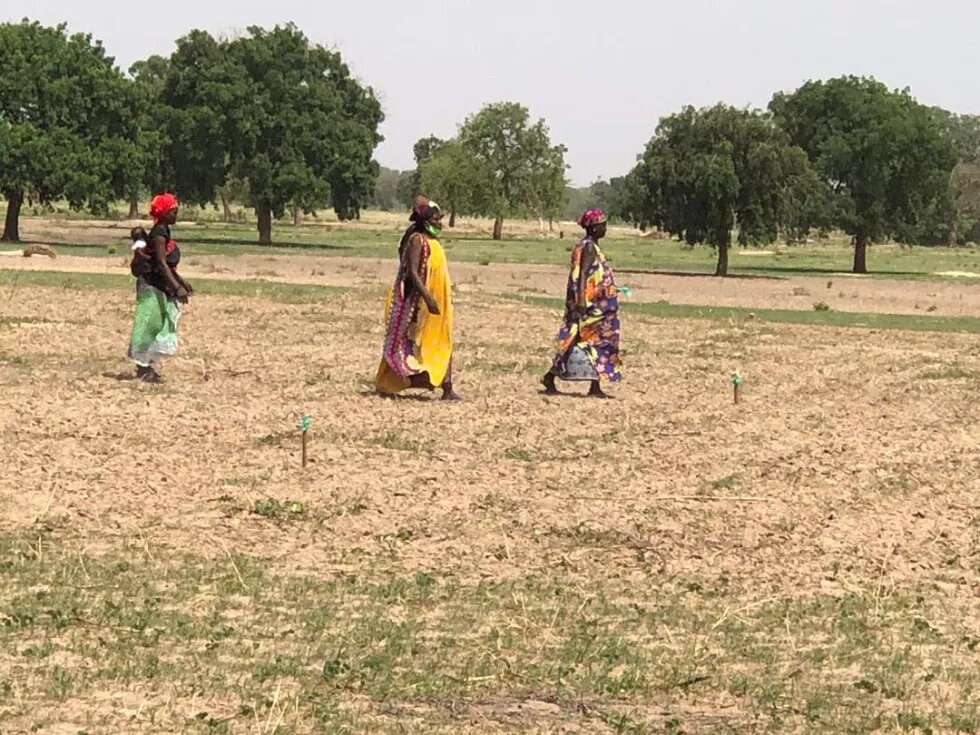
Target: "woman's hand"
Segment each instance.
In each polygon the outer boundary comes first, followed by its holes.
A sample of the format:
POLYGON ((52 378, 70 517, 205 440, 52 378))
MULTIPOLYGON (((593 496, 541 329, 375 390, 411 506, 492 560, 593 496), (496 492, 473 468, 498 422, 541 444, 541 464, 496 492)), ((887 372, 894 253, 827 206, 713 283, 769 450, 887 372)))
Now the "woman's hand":
POLYGON ((189 292, 187 288, 180 284, 176 290, 176 297, 179 302, 183 304, 188 303, 189 292))
POLYGON ((442 314, 436 302, 431 297, 426 300, 426 305, 430 314, 437 316, 442 314))

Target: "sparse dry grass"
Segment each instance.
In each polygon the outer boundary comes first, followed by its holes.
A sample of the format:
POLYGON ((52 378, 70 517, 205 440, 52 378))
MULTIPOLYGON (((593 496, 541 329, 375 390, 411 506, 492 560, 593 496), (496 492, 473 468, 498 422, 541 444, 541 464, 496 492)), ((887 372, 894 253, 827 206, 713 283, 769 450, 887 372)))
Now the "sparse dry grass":
POLYGON ((557 315, 549 306, 509 299, 502 278, 487 278, 458 291, 457 378, 468 402, 381 401, 369 394, 381 341, 379 288, 342 291, 232 284, 194 301, 182 325, 183 353, 163 370, 170 382, 154 388, 103 376, 123 370, 130 315, 130 291, 18 284, 0 286, 0 728, 7 732, 89 733, 388 732, 432 733, 973 732, 980 730, 980 622, 974 605, 980 584, 977 379, 980 355, 975 335, 850 329, 675 318, 627 311, 624 317, 627 380, 610 403, 538 396, 535 376, 546 368, 557 315), (311 467, 300 470, 298 416, 313 414, 311 467), (746 378, 743 403, 732 406, 728 376, 738 367, 746 378))

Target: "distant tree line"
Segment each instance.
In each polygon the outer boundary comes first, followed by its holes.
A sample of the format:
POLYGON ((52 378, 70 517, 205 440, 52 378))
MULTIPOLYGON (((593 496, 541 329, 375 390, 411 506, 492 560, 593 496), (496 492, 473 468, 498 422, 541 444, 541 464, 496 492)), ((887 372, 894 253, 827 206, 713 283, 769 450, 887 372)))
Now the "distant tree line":
POLYGON ((804 242, 810 233, 841 231, 853 237, 855 273, 867 272, 867 246, 881 241, 953 245, 980 237, 980 118, 922 106, 905 90, 892 90, 871 78, 846 77, 807 83, 793 93, 776 95, 766 111, 720 105, 703 109, 687 108, 662 120, 635 167, 625 176, 597 182, 582 190, 563 185, 563 147, 551 147, 543 121, 539 122, 533 144, 523 143, 516 120, 527 125, 527 111, 512 105, 492 105, 464 123, 452 141, 424 138, 415 145, 416 170, 402 173, 390 185, 404 201, 419 190, 449 204, 451 214, 488 215, 496 218, 495 239, 504 215, 572 217, 588 206, 603 206, 613 219, 646 228, 655 227, 692 245, 705 244, 717 250, 717 275, 727 275, 730 246, 767 245, 781 238, 791 243, 804 242), (480 141, 498 141, 490 156, 480 141), (502 153, 500 141, 512 141, 514 150, 502 153))
POLYGON ((493 238, 500 239, 507 219, 532 217, 552 223, 594 205, 606 209, 614 220, 660 230, 692 245, 704 244, 717 250, 717 274, 727 274, 729 247, 805 241, 812 232, 842 231, 853 237, 855 272, 866 272, 868 245, 885 241, 955 245, 980 236, 980 117, 924 107, 905 90, 892 90, 873 79, 853 77, 808 82, 792 93, 777 93, 765 110, 729 107, 687 108, 662 119, 631 172, 581 189, 568 187, 564 146, 552 142, 546 121, 533 119, 527 107, 511 102, 490 103, 461 122, 453 138, 424 137, 414 145, 415 168, 404 172, 382 169, 373 158, 384 113, 373 90, 353 77, 339 54, 312 43, 292 24, 268 30, 254 26, 235 38, 220 38, 195 30, 178 40, 171 57, 149 57, 123 74, 92 36, 27 21, 0 25, 0 193, 8 204, 2 239, 19 240, 19 215, 24 204, 46 204, 59 199, 99 214, 120 198, 130 202, 131 217, 148 191, 171 189, 186 203, 220 206, 229 218, 231 201, 243 203, 255 210, 259 243, 271 243, 273 220, 332 207, 341 220, 358 218, 363 208, 402 209, 422 192, 442 204, 452 227, 460 215, 493 218, 493 238))

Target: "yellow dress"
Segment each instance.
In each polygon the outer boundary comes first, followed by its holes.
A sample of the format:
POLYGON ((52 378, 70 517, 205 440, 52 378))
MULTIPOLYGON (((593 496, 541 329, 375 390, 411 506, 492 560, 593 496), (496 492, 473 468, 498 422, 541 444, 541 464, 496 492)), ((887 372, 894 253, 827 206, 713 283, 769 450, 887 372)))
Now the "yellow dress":
POLYGON ((439 315, 432 314, 419 294, 404 298, 406 280, 406 263, 400 264, 396 281, 387 298, 385 313, 387 329, 383 354, 376 378, 376 390, 381 393, 397 393, 410 387, 412 376, 427 373, 430 385, 434 388, 442 384, 451 370, 453 319, 451 283, 444 249, 436 238, 425 237, 420 268, 426 287, 439 309, 439 315))

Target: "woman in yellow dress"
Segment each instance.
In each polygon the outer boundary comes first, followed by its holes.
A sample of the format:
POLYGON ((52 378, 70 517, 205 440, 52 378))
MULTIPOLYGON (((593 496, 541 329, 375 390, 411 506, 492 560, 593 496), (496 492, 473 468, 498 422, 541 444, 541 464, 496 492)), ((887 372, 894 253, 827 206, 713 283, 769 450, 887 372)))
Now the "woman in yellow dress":
POLYGON ((411 217, 414 227, 400 251, 400 261, 394 285, 388 297, 386 309, 387 328, 382 358, 376 378, 376 390, 380 395, 389 396, 410 388, 430 390, 441 387, 443 400, 459 400, 452 383, 452 343, 453 315, 450 280, 445 253, 438 239, 441 232, 442 213, 436 203, 425 201, 416 206, 411 217))

